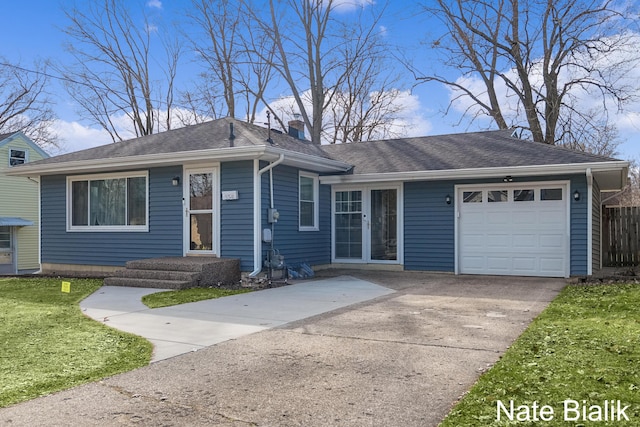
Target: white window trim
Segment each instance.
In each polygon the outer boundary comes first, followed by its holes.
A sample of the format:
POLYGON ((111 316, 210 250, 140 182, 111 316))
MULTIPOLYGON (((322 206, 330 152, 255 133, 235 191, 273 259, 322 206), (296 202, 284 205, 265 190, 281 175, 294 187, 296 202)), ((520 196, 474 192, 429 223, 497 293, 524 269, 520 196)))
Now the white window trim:
POLYGON ((66 232, 149 232, 149 180, 148 171, 137 171, 135 172, 128 172, 101 174, 79 175, 67 176, 66 183, 66 232), (110 226, 106 225, 94 226, 89 225, 85 226, 72 226, 72 183, 76 181, 84 181, 108 179, 131 178, 144 177, 146 181, 145 198, 146 196, 145 225, 122 225, 110 226))
POLYGON ((316 174, 301 171, 299 172, 298 187, 298 217, 299 231, 319 231, 319 176, 316 174), (300 187, 300 179, 301 177, 309 178, 313 180, 313 196, 314 210, 313 214, 314 220, 314 226, 304 226, 300 225, 300 204, 301 200, 300 187))
POLYGON ((29 150, 25 148, 17 147, 15 148, 9 147, 8 156, 8 163, 10 167, 13 167, 18 165, 12 165, 11 163, 11 159, 15 157, 11 156, 11 151, 22 151, 25 153, 24 162, 19 164, 25 164, 29 162, 29 150))

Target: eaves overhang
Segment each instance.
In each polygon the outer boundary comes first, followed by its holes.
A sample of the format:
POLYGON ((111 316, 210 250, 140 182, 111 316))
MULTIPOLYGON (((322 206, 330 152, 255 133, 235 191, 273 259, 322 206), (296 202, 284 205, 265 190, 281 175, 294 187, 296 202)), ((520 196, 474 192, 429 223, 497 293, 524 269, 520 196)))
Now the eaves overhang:
POLYGON ((518 166, 440 170, 379 173, 321 176, 320 183, 332 185, 381 182, 449 180, 458 179, 484 179, 526 176, 530 177, 537 176, 571 174, 585 174, 589 168, 596 178, 602 177, 604 182, 600 184, 602 190, 609 190, 622 188, 626 184, 628 172, 629 163, 625 161, 608 161, 603 162, 518 166))

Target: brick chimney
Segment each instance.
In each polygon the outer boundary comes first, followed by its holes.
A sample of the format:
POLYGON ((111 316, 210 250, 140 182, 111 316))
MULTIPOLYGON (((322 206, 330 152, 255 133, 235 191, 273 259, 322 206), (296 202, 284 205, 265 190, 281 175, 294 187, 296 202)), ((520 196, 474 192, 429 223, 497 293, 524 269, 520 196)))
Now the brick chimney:
POLYGON ((298 139, 303 140, 305 139, 304 132, 304 122, 300 120, 296 119, 297 120, 292 120, 288 122, 288 134, 298 139))

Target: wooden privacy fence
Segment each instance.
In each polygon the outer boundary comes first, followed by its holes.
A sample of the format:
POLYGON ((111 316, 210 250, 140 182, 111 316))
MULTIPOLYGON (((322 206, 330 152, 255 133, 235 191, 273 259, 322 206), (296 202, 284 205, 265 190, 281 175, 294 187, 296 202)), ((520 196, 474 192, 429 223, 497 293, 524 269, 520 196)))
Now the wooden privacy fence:
POLYGON ((640 236, 639 232, 640 220, 640 207, 614 207, 614 208, 603 208, 602 233, 602 244, 603 266, 610 267, 617 267, 636 266, 640 265, 640 236))

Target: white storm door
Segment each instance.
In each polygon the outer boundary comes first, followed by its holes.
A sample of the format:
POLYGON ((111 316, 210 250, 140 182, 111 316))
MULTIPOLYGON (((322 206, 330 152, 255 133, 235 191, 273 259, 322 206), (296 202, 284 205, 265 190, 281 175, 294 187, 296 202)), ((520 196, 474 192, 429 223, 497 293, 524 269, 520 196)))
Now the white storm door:
POLYGON ((186 169, 184 175, 184 213, 185 217, 184 224, 185 254, 194 255, 199 254, 208 255, 218 254, 215 233, 217 229, 216 219, 217 198, 213 196, 217 193, 217 176, 213 167, 203 169, 186 169))

